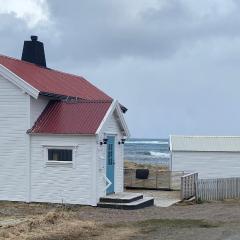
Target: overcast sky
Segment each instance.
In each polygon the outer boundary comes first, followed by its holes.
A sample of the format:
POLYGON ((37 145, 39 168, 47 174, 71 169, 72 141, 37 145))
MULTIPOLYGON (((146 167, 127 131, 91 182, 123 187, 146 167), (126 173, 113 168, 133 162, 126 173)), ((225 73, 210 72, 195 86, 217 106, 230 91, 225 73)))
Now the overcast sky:
POLYGON ((132 137, 167 137, 171 134, 218 135, 240 135, 240 0, 83 0, 0 0, 0 53, 17 58, 21 57, 23 42, 31 35, 38 35, 40 41, 44 42, 48 67, 62 70, 83 76, 114 98, 118 100, 129 109, 125 117, 129 125, 132 137))

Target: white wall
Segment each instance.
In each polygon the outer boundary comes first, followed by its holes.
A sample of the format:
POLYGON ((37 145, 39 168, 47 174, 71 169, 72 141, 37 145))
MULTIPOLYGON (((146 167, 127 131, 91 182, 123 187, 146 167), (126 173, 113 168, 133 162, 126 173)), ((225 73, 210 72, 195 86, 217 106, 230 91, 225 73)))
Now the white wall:
POLYGON ((94 197, 93 189, 94 167, 93 165, 96 161, 95 157, 96 149, 96 140, 95 136, 81 136, 45 135, 32 135, 31 138, 31 184, 32 188, 31 195, 31 201, 38 202, 49 202, 60 203, 63 201, 64 203, 96 205, 96 200, 94 197), (44 157, 44 149, 43 145, 64 146, 77 146, 75 163, 71 166, 61 165, 47 166, 44 157))
MULTIPOLYGON (((124 163, 123 158, 123 151, 124 145, 122 144, 119 145, 118 142, 123 136, 120 129, 119 124, 115 115, 115 113, 113 113, 109 118, 103 127, 99 135, 99 140, 103 139, 105 135, 112 134, 116 135, 115 136, 115 187, 114 185, 115 192, 122 192, 123 190, 123 180, 124 182, 123 173, 123 167, 124 163)), ((106 146, 108 145, 99 145, 98 143, 97 150, 97 180, 98 178, 97 185, 97 197, 105 196, 107 194, 104 190, 106 184, 105 183, 103 178, 103 174, 107 175, 106 174, 106 146)))
POLYGON ((178 152, 172 151, 172 167, 173 171, 181 171, 194 172, 198 172, 200 178, 205 178, 228 177, 240 177, 240 152, 178 152))
POLYGON ((47 105, 49 101, 50 100, 45 97, 41 96, 40 95, 38 99, 33 99, 35 98, 30 97, 30 123, 31 127, 33 126, 35 122, 38 118, 47 105))
POLYGON ((25 94, 17 87, 8 81, 0 77, 0 172, 0 200, 26 201, 27 197, 27 176, 28 172, 27 161, 27 136, 26 132, 28 128, 29 96, 25 94))
MULTIPOLYGON (((102 177, 102 173, 106 174, 106 145, 102 145, 96 144, 97 140, 95 136, 85 136, 33 135, 29 136, 26 132, 32 126, 47 104, 46 98, 40 98, 39 102, 33 99, 28 95, 24 93, 12 83, 0 77, 0 177, 0 200, 21 201, 52 202, 60 203, 62 202, 92 205, 96 205, 99 197, 105 195, 105 191, 103 191, 105 185, 102 177), (43 145, 69 145, 73 146, 77 145, 76 156, 76 160, 73 166, 46 166, 44 156, 44 149, 43 145), (29 166, 29 158, 31 158, 31 163, 29 166), (29 186, 32 188, 29 193, 29 186), (31 148, 29 150, 29 144, 31 144, 31 148)), ((115 115, 111 115, 100 132, 99 136, 102 140, 105 134, 112 134, 116 135, 115 150, 115 192, 123 192, 123 144, 119 145, 118 141, 123 137, 115 115)))

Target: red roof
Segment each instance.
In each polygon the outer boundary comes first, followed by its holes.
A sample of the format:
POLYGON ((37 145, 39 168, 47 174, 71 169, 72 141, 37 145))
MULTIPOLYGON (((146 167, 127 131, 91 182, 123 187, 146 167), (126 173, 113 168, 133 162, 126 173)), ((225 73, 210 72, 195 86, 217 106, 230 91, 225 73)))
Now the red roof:
POLYGON ((112 100, 110 97, 87 81, 87 80, 82 77, 50 69, 37 66, 37 65, 16 59, 0 55, 0 63, 25 81, 32 86, 38 90, 42 93, 47 93, 60 95, 67 96, 77 97, 82 99, 93 100, 112 100))
POLYGON ((50 101, 50 102, 45 109, 36 122, 32 129, 27 132, 32 133, 37 133, 60 134, 95 134, 110 106, 113 101, 82 101, 74 103, 69 103, 61 101, 50 101))

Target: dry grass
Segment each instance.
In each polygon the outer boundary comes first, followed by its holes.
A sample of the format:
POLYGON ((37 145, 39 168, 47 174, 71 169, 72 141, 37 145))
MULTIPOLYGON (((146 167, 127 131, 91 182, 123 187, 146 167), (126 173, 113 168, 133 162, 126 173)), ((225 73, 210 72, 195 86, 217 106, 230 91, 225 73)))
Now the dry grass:
MULTIPOLYGON (((71 209, 61 208, 63 209, 56 208, 56 209, 44 212, 43 214, 39 214, 32 216, 25 216, 20 223, 16 221, 13 217, 9 224, 0 227, 0 240, 6 239, 13 240, 17 239, 26 240, 81 240, 81 239, 85 240, 92 239, 103 240, 108 239, 121 240, 135 235, 137 231, 137 227, 125 225, 124 226, 116 224, 114 229, 113 227, 93 221, 83 221, 79 219, 78 212, 76 209, 71 209), (118 229, 116 233, 116 228, 118 229)), ((3 218, 0 220, 3 222, 3 218)))
POLYGON ((75 213, 71 211, 50 211, 50 212, 32 217, 24 219, 21 223, 15 224, 10 224, 0 228, 0 239, 37 239, 41 240, 54 239, 87 239, 91 237, 100 233, 96 223, 89 221, 82 221, 76 218, 75 213))
POLYGON ((179 228, 207 228, 218 227, 218 225, 209 224, 208 222, 200 220, 188 220, 160 219, 135 222, 126 222, 111 224, 103 224, 92 221, 82 221, 77 218, 77 213, 72 211, 65 210, 61 211, 57 210, 58 211, 53 211, 27 219, 27 218, 21 223, 13 225, 10 225, 0 228, 0 239, 4 239, 43 240, 77 240, 85 239, 83 240, 96 239, 100 240, 111 239, 116 240, 131 239, 137 236, 142 236, 157 231, 162 228, 169 229, 169 230, 179 228))
POLYGON ((153 207, 134 211, 126 211, 74 206, 64 206, 49 204, 28 204, 20 203, 0 202, 0 239, 41 240, 91 240, 140 240, 144 239, 149 240, 155 239, 174 240, 189 240, 193 239, 200 240, 205 239, 214 240, 227 238, 221 238, 222 234, 229 233, 229 238, 240 235, 239 225, 240 219, 239 201, 231 201, 233 202, 210 203, 206 203, 199 205, 174 206, 166 209, 153 207))

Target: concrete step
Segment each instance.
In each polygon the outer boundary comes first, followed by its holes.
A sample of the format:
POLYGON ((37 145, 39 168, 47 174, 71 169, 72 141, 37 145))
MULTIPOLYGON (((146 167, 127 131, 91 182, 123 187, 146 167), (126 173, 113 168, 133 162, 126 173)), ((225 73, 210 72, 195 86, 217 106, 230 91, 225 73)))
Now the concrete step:
POLYGON ((100 198, 100 202, 109 203, 130 203, 138 200, 143 199, 143 195, 138 193, 115 193, 117 194, 112 194, 105 197, 100 198))
POLYGON ((130 210, 140 209, 146 207, 148 207, 154 205, 154 198, 150 197, 145 197, 140 199, 139 199, 135 201, 127 203, 107 202, 99 202, 97 205, 98 207, 107 208, 117 209, 130 210))

